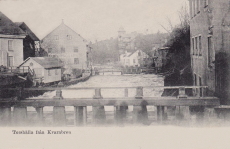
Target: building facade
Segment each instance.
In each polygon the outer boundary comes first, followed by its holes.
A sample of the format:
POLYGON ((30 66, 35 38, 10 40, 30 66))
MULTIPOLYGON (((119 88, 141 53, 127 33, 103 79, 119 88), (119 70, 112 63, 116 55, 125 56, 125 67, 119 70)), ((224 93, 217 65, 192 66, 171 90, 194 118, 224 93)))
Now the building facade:
POLYGON ((60 60, 58 58, 46 57, 28 57, 20 66, 20 67, 24 66, 28 66, 33 72, 34 73, 33 80, 35 84, 38 83, 48 83, 57 82, 61 81, 62 74, 61 67, 62 69, 62 64, 60 60))
POLYGON ((86 69, 92 66, 91 62, 92 58, 91 52, 92 48, 90 47, 88 42, 78 34, 62 22, 61 24, 45 37, 42 39, 41 44, 41 48, 45 50, 48 54, 49 57, 57 57, 61 59, 64 63, 64 67, 67 69, 73 70, 80 69, 86 69))
POLYGON ((136 50, 136 51, 131 53, 126 51, 125 53, 120 55, 120 62, 122 66, 126 66, 131 67, 129 66, 137 67, 141 67, 145 66, 148 62, 149 58, 149 55, 148 55, 144 52, 141 50, 136 50))
POLYGON ((138 35, 137 32, 127 33, 126 32, 123 27, 120 27, 118 31, 118 42, 119 54, 124 54, 126 50, 127 51, 132 51, 136 50, 135 39, 137 36, 138 35))
MULTIPOLYGON (((189 0, 191 21, 190 20, 191 52, 191 56, 193 75, 194 85, 202 85, 208 86, 208 92, 205 94, 211 95, 215 95, 221 98, 221 102, 224 104, 229 101, 230 97, 230 91, 229 93, 230 85, 230 80, 227 78, 230 73, 230 64, 229 60, 230 48, 230 2, 227 0, 189 0)), ((195 94, 203 94, 203 90, 198 90, 195 94)))
POLYGON ((28 58, 29 57, 34 57, 37 55, 35 54, 38 50, 39 52, 39 44, 40 40, 39 39, 32 31, 24 22, 15 22, 15 24, 19 27, 26 33, 26 37, 23 40, 23 58, 24 60, 28 58))
POLYGON ((25 32, 22 30, 6 16, 1 12, 0 13, 0 65, 7 66, 7 67, 18 66, 23 62, 23 40, 26 36, 25 37, 25 32))

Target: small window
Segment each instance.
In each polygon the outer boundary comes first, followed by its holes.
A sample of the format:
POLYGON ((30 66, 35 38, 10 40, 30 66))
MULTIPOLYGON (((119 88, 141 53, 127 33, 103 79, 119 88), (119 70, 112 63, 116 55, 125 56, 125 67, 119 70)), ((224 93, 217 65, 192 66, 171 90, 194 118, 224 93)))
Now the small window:
POLYGON ((58 75, 58 71, 59 70, 55 69, 55 75, 58 75))
POLYGON ((205 7, 208 6, 209 0, 204 0, 204 5, 205 7))
POLYGON ((74 47, 74 52, 78 52, 78 47, 74 47))
POLYGON ((51 76, 51 72, 52 71, 48 70, 48 76, 51 76))
POLYGON ((13 51, 13 40, 8 40, 8 49, 9 51, 13 51))
POLYGON ((201 36, 199 36, 199 56, 202 56, 202 47, 201 36))
POLYGON ((74 64, 79 64, 79 59, 78 58, 74 58, 74 64))
POLYGON ((48 48, 48 53, 52 53, 52 48, 48 48))
POLYGON ((59 36, 57 35, 55 35, 55 40, 59 40, 59 36))
POLYGON ((63 46, 61 49, 61 53, 65 53, 65 48, 63 46))
POLYGON ((31 61, 30 66, 33 66, 33 63, 31 61))
POLYGON ((72 39, 72 36, 71 35, 67 35, 67 39, 70 40, 72 39))
POLYGON ((134 64, 136 62, 134 58, 133 61, 134 64))
POLYGON ((141 56, 141 52, 138 52, 138 56, 141 56))
POLYGON ((195 55, 195 42, 193 37, 192 40, 192 55, 195 55))

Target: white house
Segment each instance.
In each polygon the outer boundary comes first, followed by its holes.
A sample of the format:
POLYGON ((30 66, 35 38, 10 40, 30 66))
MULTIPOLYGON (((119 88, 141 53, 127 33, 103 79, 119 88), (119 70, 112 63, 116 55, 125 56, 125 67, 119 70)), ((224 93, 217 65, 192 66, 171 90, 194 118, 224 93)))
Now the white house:
POLYGON ((19 66, 23 61, 23 40, 26 36, 25 32, 22 30, 6 16, 1 12, 0 13, 0 65, 7 66, 5 67, 19 66))
POLYGON ((147 60, 149 57, 149 55, 148 55, 144 52, 141 50, 137 50, 131 53, 126 51, 125 54, 121 54, 120 57, 120 63, 124 66, 138 66, 138 67, 142 66, 146 64, 147 60))
POLYGON ((20 67, 25 66, 29 66, 32 71, 34 72, 34 76, 35 80, 40 81, 44 83, 48 83, 61 81, 62 72, 61 71, 62 63, 58 58, 48 57, 28 57, 20 66, 20 67))

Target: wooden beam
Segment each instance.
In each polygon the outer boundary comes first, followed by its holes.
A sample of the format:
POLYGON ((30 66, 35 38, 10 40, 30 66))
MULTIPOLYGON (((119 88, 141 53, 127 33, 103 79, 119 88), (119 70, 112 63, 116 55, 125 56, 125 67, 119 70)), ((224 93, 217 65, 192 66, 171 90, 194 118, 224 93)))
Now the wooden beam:
POLYGON ((123 99, 115 98, 94 99, 86 98, 85 99, 79 98, 64 98, 64 100, 54 100, 49 98, 30 99, 18 101, 0 101, 0 106, 16 106, 14 105, 21 106, 31 106, 35 107, 52 106, 126 106, 130 105, 137 106, 151 105, 160 106, 218 106, 220 105, 219 98, 209 97, 200 98, 196 97, 189 97, 185 99, 179 99, 171 97, 171 98, 162 97, 156 98, 150 98, 152 97, 146 98, 146 97, 141 100, 135 99, 134 97, 132 98, 121 98, 123 99))

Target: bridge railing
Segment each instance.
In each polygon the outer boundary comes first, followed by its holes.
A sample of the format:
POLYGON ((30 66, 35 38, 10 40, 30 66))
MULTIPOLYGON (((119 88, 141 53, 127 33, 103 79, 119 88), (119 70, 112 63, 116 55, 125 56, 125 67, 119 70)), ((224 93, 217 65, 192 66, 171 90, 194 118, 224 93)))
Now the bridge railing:
MULTIPOLYGON (((136 87, 136 93, 135 97, 128 97, 128 87, 123 87, 124 91, 124 97, 116 98, 103 98, 103 95, 101 93, 101 89, 114 89, 114 87, 108 88, 63 88, 25 88, 24 90, 32 91, 33 90, 56 90, 56 95, 52 98, 41 97, 37 98, 23 98, 23 90, 20 88, 16 98, 6 98, 0 100, 0 123, 3 125, 12 126, 25 126, 28 121, 27 116, 28 114, 27 107, 34 107, 36 110, 36 116, 37 124, 43 125, 44 119, 44 112, 43 108, 49 106, 53 107, 52 116, 53 114, 53 126, 66 126, 66 114, 65 107, 68 106, 74 107, 74 124, 77 126, 87 124, 87 117, 89 116, 87 113, 87 107, 92 106, 92 123, 96 124, 105 122, 106 116, 104 106, 110 106, 114 107, 114 117, 115 121, 119 124, 124 123, 127 113, 126 111, 128 106, 133 106, 132 118, 134 123, 148 123, 148 112, 146 106, 157 106, 157 114, 158 120, 162 120, 164 117, 164 107, 167 106, 216 106, 220 104, 218 98, 212 97, 191 97, 185 96, 185 87, 172 87, 180 90, 178 97, 143 97, 143 87, 136 87), (95 90, 95 94, 90 98, 65 98, 61 95, 63 90, 78 90, 81 89, 91 89, 95 90)), ((201 86, 196 87, 186 87, 189 88, 200 88, 201 86)), ((9 90, 13 90, 12 88, 9 90)))

